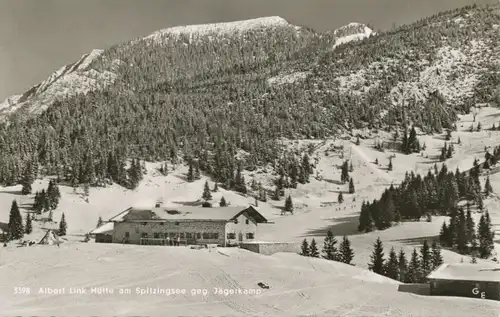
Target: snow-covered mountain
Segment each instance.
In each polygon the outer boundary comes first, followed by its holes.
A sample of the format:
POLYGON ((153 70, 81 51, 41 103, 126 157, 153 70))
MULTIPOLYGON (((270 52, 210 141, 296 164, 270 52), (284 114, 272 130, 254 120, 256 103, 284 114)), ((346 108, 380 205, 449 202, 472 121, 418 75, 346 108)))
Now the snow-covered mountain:
MULTIPOLYGON (((101 49, 95 49, 84 55, 77 61, 62 67, 50 75, 46 80, 32 87, 24 93, 11 96, 0 103, 0 120, 4 120, 6 116, 20 109, 32 114, 39 114, 57 99, 81 93, 85 93, 97 89, 101 89, 113 83, 116 78, 114 68, 122 63, 118 60, 113 60, 111 69, 99 71, 95 69, 89 68, 90 64, 105 51, 101 49)), ((271 16, 239 21, 218 23, 179 26, 158 30, 147 36, 137 40, 130 41, 131 45, 138 43, 142 40, 150 40, 159 41, 169 36, 187 35, 191 38, 195 36, 215 35, 219 36, 240 35, 246 32, 262 29, 272 29, 282 27, 289 27, 299 31, 300 27, 289 24, 285 19, 277 16, 271 16)))
POLYGON ((347 43, 353 41, 357 41, 362 40, 371 36, 375 34, 375 32, 364 24, 354 22, 346 25, 335 30, 333 33, 336 38, 334 48, 342 44, 347 43))
POLYGON ((277 16, 271 16, 239 21, 216 23, 179 26, 159 30, 143 38, 143 39, 150 40, 150 39, 157 40, 169 35, 179 35, 202 36, 212 34, 223 35, 247 32, 247 31, 256 30, 264 28, 271 28, 292 26, 284 19, 277 16))
POLYGON ((94 49, 89 53, 82 56, 77 62, 66 65, 62 67, 53 73, 44 81, 32 87, 22 94, 9 97, 0 104, 0 120, 17 110, 22 108, 29 113, 38 114, 47 108, 55 100, 80 93, 85 93, 98 88, 102 88, 112 83, 115 78, 114 73, 107 71, 100 72, 93 69, 89 68, 90 63, 102 54, 105 51, 98 49, 94 49))

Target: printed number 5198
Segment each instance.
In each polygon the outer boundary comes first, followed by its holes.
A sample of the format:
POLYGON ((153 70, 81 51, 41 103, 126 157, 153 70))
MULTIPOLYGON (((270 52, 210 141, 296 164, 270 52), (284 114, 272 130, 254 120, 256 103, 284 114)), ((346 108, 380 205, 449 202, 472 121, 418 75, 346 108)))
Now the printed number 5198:
POLYGON ((14 290, 14 294, 19 295, 29 295, 30 293, 30 288, 28 287, 15 287, 14 290))

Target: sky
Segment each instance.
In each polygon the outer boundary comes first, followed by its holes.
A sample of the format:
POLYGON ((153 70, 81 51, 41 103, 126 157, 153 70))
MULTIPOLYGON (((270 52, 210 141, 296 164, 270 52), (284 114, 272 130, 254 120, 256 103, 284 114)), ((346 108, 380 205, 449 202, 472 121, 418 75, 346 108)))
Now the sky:
POLYGON ((370 23, 377 30, 389 29, 394 25, 406 24, 441 11, 474 3, 495 3, 499 0, 286 0, 0 0, 0 102, 10 95, 19 94, 45 79, 54 71, 66 64, 77 61, 81 56, 95 48, 105 48, 118 43, 149 34, 156 30, 173 26, 232 21, 267 16, 280 16, 290 23, 310 27, 318 31, 331 30, 351 22, 370 23))

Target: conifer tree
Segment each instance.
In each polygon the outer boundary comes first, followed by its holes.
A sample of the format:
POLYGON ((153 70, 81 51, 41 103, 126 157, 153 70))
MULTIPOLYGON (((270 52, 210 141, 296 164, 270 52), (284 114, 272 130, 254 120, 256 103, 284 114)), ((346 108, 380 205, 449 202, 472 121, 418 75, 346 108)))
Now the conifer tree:
POLYGON ((406 276, 408 271, 408 267, 407 263, 406 256, 403 249, 402 250, 401 248, 398 256, 399 276, 399 281, 404 282, 406 282, 406 276))
POLYGON ((192 161, 190 159, 189 164, 187 177, 187 181, 189 182, 193 182, 195 179, 194 174, 194 170, 192 161))
POLYGON ((25 169, 23 175, 21 182, 22 186, 22 190, 21 191, 22 195, 26 195, 31 194, 32 190, 33 177, 32 176, 32 168, 31 164, 28 164, 25 169))
POLYGON ((493 189, 491 185, 489 176, 488 174, 484 187, 484 191, 486 196, 489 196, 493 191, 493 189))
POLYGON ((276 186, 273 194, 273 198, 274 200, 279 201, 280 199, 280 188, 277 186, 276 186))
POLYGON ((477 262, 476 254, 474 251, 471 255, 471 259, 470 263, 472 264, 476 264, 477 262))
POLYGON ((30 215, 31 214, 27 214, 26 218, 25 233, 28 234, 32 233, 32 219, 30 215))
POLYGON ((319 258, 319 253, 315 239, 313 238, 310 244, 309 249, 309 256, 312 257, 319 258))
POLYGON ((342 192, 339 192, 338 197, 338 203, 341 204, 345 201, 344 200, 342 192))
POLYGON ((445 222, 443 222, 439 236, 439 240, 441 245, 448 247, 451 247, 451 243, 450 238, 449 229, 445 222))
POLYGON ((457 243, 456 241, 458 251, 463 254, 466 253, 467 245, 467 226, 465 213, 463 209, 461 207, 458 222, 457 243))
POLYGON ((382 241, 378 237, 374 244, 374 248, 373 252, 371 256, 371 263, 368 264, 369 269, 375 273, 382 275, 384 275, 385 271, 384 272, 385 264, 384 253, 382 241))
POLYGON ((349 163, 349 171, 351 174, 354 170, 353 165, 351 160, 349 163))
POLYGON ((431 250, 428 244, 427 240, 424 240, 423 244, 420 250, 420 263, 421 275, 423 279, 425 279, 427 275, 431 273, 432 267, 432 255, 431 250))
POLYGON ((393 166, 392 159, 390 159, 389 162, 388 167, 388 171, 392 171, 393 170, 393 166))
POLYGON ((227 203, 224 197, 222 197, 219 204, 221 208, 222 207, 226 207, 227 205, 227 203))
POLYGON ((357 136, 355 144, 358 146, 360 145, 360 140, 359 136, 357 136))
POLYGON ((212 191, 214 192, 218 192, 219 188, 218 189, 218 184, 216 181, 214 184, 214 187, 212 191))
POLYGON ((355 255, 354 251, 351 247, 351 245, 350 241, 347 236, 344 235, 340 244, 339 248, 339 252, 340 262, 352 265, 352 260, 354 259, 354 255, 355 255))
POLYGON ((332 232, 330 228, 327 233, 327 235, 324 240, 324 245, 322 250, 323 256, 324 259, 331 260, 338 260, 338 251, 336 246, 337 242, 336 238, 334 237, 332 232))
POLYGON ((349 179, 349 172, 348 161, 344 161, 341 168, 341 181, 342 183, 346 183, 349 179))
POLYGON ((284 211, 289 212, 293 214, 294 209, 292 199, 290 195, 286 198, 285 202, 284 211))
POLYGON ((472 245, 475 244, 476 237, 475 224, 475 223, 472 217, 470 208, 467 209, 466 220, 466 241, 472 245))
POLYGON ((309 179, 311 171, 310 163, 308 154, 307 153, 303 156, 302 160, 300 177, 299 178, 299 182, 303 184, 308 183, 309 183, 309 179))
POLYGON ((61 236, 65 236, 66 234, 67 228, 67 224, 66 222, 64 213, 62 213, 61 219, 59 225, 58 235, 61 236))
POLYGON ((15 240, 20 239, 24 236, 24 232, 25 232, 23 225, 23 220, 19 210, 18 205, 16 200, 13 200, 10 211, 8 227, 9 233, 10 238, 15 240))
POLYGON ((306 239, 304 239, 301 246, 301 253, 299 253, 303 256, 309 256, 309 245, 306 239))
POLYGON ((362 232, 362 231, 366 232, 370 232, 373 231, 374 227, 374 222, 372 218, 369 205, 365 202, 363 201, 360 214, 359 220, 358 231, 362 232))
POLYGON ((101 227, 103 224, 104 223, 102 218, 103 217, 99 216, 96 227, 97 228, 101 227))
POLYGON ((353 182, 353 178, 351 177, 349 181, 349 194, 351 194, 355 193, 355 187, 353 182))
POLYGON ((441 250, 438 244, 434 241, 433 242, 431 247, 432 257, 432 270, 436 269, 436 268, 442 264, 443 264, 443 259, 441 254, 441 250))
POLYGON ((393 247, 392 247, 390 251, 388 259, 386 263, 385 272, 387 277, 397 280, 399 279, 399 268, 398 257, 393 247))
POLYGON ((209 186, 208 181, 205 182, 205 183, 203 192, 202 197, 205 201, 208 201, 212 199, 212 195, 209 186))
POLYGON ((417 251, 414 247, 411 257, 410 261, 408 265, 408 271, 406 277, 406 282, 411 283, 419 283, 420 279, 421 279, 420 274, 421 270, 420 267, 420 263, 417 251))

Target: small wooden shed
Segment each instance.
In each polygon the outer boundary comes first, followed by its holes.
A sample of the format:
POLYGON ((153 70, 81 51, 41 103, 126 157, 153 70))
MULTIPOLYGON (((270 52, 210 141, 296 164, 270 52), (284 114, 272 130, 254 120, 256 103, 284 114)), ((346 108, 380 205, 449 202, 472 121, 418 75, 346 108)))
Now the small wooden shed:
POLYGON ((500 301, 500 266, 492 264, 472 264, 459 263, 455 264, 442 264, 427 277, 430 283, 430 294, 442 296, 454 296, 487 299, 500 301))

